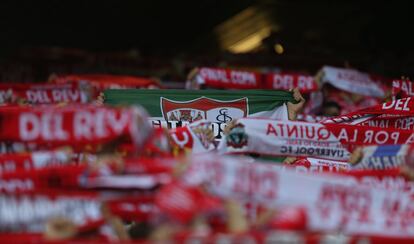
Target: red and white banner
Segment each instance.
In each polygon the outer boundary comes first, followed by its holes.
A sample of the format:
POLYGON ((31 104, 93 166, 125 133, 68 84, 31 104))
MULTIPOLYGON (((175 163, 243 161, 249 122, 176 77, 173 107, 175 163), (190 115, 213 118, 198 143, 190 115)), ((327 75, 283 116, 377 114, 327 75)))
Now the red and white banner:
POLYGON ((87 106, 84 106, 74 106, 58 107, 52 106, 30 107, 6 107, 0 108, 0 140, 43 143, 82 145, 90 143, 103 143, 108 142, 121 136, 129 136, 138 145, 142 145, 152 130, 147 120, 146 112, 137 107, 116 108, 87 106))
POLYGON ((321 123, 327 124, 334 123, 349 124, 353 125, 370 126, 378 127, 382 128, 410 130, 414 129, 414 102, 411 97, 404 98, 383 103, 379 105, 360 110, 344 115, 332 118, 328 118, 321 121, 321 123))
POLYGON ((328 83, 338 89, 357 94, 374 97, 385 97, 385 92, 377 80, 376 81, 373 77, 366 73, 351 69, 338 68, 329 66, 325 66, 319 71, 322 75, 321 80, 321 85, 328 83))
POLYGON ((64 84, 30 83, 26 84, 22 83, 23 84, 0 84, 0 104, 6 103, 13 104, 19 102, 27 102, 31 104, 46 104, 63 103, 61 102, 70 103, 86 103, 91 101, 91 95, 89 89, 84 89, 79 86, 75 84, 64 84))
POLYGON ((211 68, 203 67, 199 69, 196 79, 197 85, 204 85, 208 87, 223 89, 260 89, 261 87, 262 78, 260 73, 245 71, 236 70, 219 68, 211 68))
POLYGON ((393 80, 392 83, 392 95, 394 96, 399 95, 402 97, 410 97, 414 96, 413 86, 413 82, 409 80, 393 80))
MULTIPOLYGON (((32 193, 42 191, 51 191, 56 190, 60 191, 69 190, 80 190, 85 184, 85 180, 89 177, 86 165, 71 165, 67 166, 55 166, 31 170, 24 170, 7 173, 2 173, 0 181, 0 193, 32 193)), ((94 175, 95 178, 98 175, 94 175)))
MULTIPOLYGON (((345 235, 341 233, 321 233, 319 234, 300 231, 294 231, 282 229, 277 230, 259 231, 249 231, 248 233, 234 234, 218 232, 219 233, 209 233, 206 235, 202 235, 198 232, 190 232, 180 233, 169 241, 175 243, 208 243, 212 244, 231 243, 299 243, 304 244, 327 243, 337 243, 346 244, 365 243, 365 242, 374 244, 391 243, 412 243, 414 238, 406 237, 388 237, 372 235, 345 235)), ((43 234, 37 233, 0 233, 0 239, 7 243, 41 243, 46 241, 43 234)), ((115 240, 102 236, 98 236, 92 241, 102 243, 111 243, 115 240)), ((72 243, 84 243, 92 240, 90 239, 74 238, 69 241, 72 243)), ((137 241, 136 242, 141 243, 146 241, 137 241)))
POLYGON ((38 151, 31 153, 22 153, 4 154, 0 154, 0 175, 3 173, 17 172, 17 171, 37 169, 43 168, 51 166, 63 165, 67 164, 71 162, 71 156, 68 152, 62 151, 38 151))
POLYGON ((219 151, 222 153, 253 153, 266 155, 311 157, 346 161, 349 157, 349 152, 346 147, 351 148, 356 145, 373 145, 414 143, 414 134, 410 131, 406 130, 386 129, 374 127, 311 123, 291 121, 283 121, 263 119, 243 118, 237 120, 236 124, 230 131, 226 137, 219 145, 219 151))
MULTIPOLYGON (((322 233, 324 234, 309 233, 301 231, 293 231, 286 229, 276 228, 269 231, 251 231, 247 233, 237 234, 228 234, 216 233, 212 235, 205 236, 201 236, 197 233, 190 233, 184 236, 182 235, 174 239, 178 243, 208 243, 212 244, 229 243, 298 243, 305 244, 328 243, 339 243, 343 244, 368 243, 376 244, 387 243, 410 243, 414 241, 414 238, 406 237, 389 237, 370 235, 371 236, 363 235, 345 235, 342 233, 322 233)), ((35 236, 32 242, 40 242, 35 236)), ((9 240, 13 241, 13 239, 4 239, 9 240)))
POLYGON ((153 87, 157 88, 161 88, 160 84, 151 79, 147 78, 130 76, 120 75, 96 74, 82 74, 80 75, 63 75, 55 77, 52 82, 59 84, 69 84, 73 83, 81 85, 88 84, 92 86, 99 91, 106 89, 134 88, 149 88, 153 87))
POLYGON ((198 88, 201 84, 211 88, 224 89, 259 89, 282 90, 289 90, 298 87, 301 93, 309 93, 318 90, 318 85, 312 76, 293 73, 270 73, 262 74, 264 73, 229 69, 220 68, 200 67, 194 81, 189 85, 198 88))
POLYGON ((304 94, 316 91, 318 90, 318 85, 315 81, 314 77, 309 75, 304 75, 292 73, 268 73, 266 77, 263 88, 267 89, 278 90, 289 90, 294 88, 298 88, 300 92, 304 94))
POLYGON ((151 194, 145 194, 147 195, 130 196, 132 195, 121 196, 114 199, 110 199, 105 201, 109 207, 112 214, 120 217, 124 220, 141 222, 142 221, 150 221, 151 217, 153 217, 157 210, 154 201, 154 196, 151 194))
POLYGON ((19 232, 40 233, 44 231, 47 221, 55 217, 63 217, 73 222, 79 229, 85 228, 92 229, 102 225, 104 221, 101 212, 101 203, 97 198, 96 194, 87 193, 75 194, 61 194, 20 194, 16 195, 2 194, 0 197, 0 232, 8 231, 9 232, 19 232))
POLYGON ((409 130, 413 130, 414 128, 414 116, 406 116, 402 117, 400 116, 396 117, 392 116, 383 116, 379 115, 381 116, 373 116, 373 117, 368 119, 368 118, 362 122, 356 124, 356 125, 367 126, 371 126, 383 128, 391 128, 409 130))
POLYGON ((294 167, 296 172, 337 172, 349 170, 351 166, 349 163, 340 161, 322 159, 314 158, 306 157, 308 158, 303 158, 297 159, 292 165, 288 165, 294 167))
POLYGON ((307 226, 310 231, 340 231, 345 234, 353 234, 391 236, 414 237, 414 218, 412 214, 414 207, 411 194, 401 191, 383 189, 380 185, 369 187, 359 183, 358 179, 353 176, 334 174, 303 174, 286 171, 280 172, 279 166, 263 163, 251 164, 248 160, 229 158, 215 158, 210 156, 205 158, 199 157, 190 166, 183 179, 188 184, 204 184, 210 192, 228 198, 235 198, 242 202, 246 201, 260 203, 270 207, 286 206, 302 206, 306 208, 308 219, 307 226))
POLYGON ((1 175, 0 184, 0 193, 35 193, 41 191, 59 191, 88 190, 111 189, 116 190, 129 189, 146 190, 151 189, 162 184, 167 184, 172 181, 172 177, 169 172, 163 173, 129 174, 122 175, 117 173, 116 165, 105 165, 94 171, 93 168, 86 165, 70 165, 66 166, 54 166, 31 170, 18 171, 10 173, 5 173, 1 175))
POLYGON ((354 112, 356 115, 356 113, 365 114, 386 114, 390 115, 407 116, 414 116, 414 100, 410 97, 405 97, 407 98, 396 99, 398 100, 393 99, 392 101, 386 102, 376 106, 364 109, 354 112))

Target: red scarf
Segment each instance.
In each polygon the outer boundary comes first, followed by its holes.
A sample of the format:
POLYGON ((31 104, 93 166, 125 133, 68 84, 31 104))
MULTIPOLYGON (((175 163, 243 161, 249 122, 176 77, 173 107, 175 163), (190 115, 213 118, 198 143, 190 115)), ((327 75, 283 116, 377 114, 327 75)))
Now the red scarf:
POLYGON ((0 230, 8 230, 12 232, 30 232, 35 233, 43 230, 47 220, 53 217, 60 216, 70 219, 81 230, 90 230, 100 226, 104 223, 100 210, 101 204, 98 200, 96 194, 90 193, 71 193, 67 194, 61 193, 39 193, 33 194, 17 194, 13 195, 3 194, 0 197, 0 204, 2 207, 2 211, 7 211, 7 218, 2 217, 0 221, 0 230))
POLYGON ((14 83, 10 84, 0 84, 0 103, 16 103, 20 99, 24 100, 31 104, 44 104, 63 103, 61 102, 70 103, 86 103, 91 101, 91 95, 87 89, 81 89, 78 85, 74 84, 50 84, 46 83, 42 84, 36 83, 27 83, 17 84, 14 83))
POLYGON ((362 122, 373 118, 376 116, 381 115, 385 118, 391 118, 396 117, 407 116, 414 117, 414 100, 410 97, 406 97, 408 98, 404 98, 387 102, 371 107, 360 110, 344 115, 332 118, 327 119, 322 121, 322 123, 344 123, 357 124, 362 122))
POLYGON ((410 97, 414 96, 413 86, 413 82, 409 80, 393 80, 392 83, 392 95, 394 96, 399 95, 402 97, 410 97))
POLYGON ((259 89, 282 90, 289 90, 294 88, 298 88, 302 94, 318 91, 318 86, 313 77, 309 75, 303 75, 295 73, 263 73, 248 71, 228 69, 218 68, 200 67, 194 81, 191 81, 197 84, 191 84, 193 89, 203 85, 211 88, 222 89, 259 89))
POLYGON ((71 155, 63 151, 37 151, 39 152, 26 153, 0 154, 0 174, 5 173, 21 171, 26 170, 38 169, 54 165, 61 165, 68 164, 71 159, 71 155))
MULTIPOLYGON (((259 203, 269 207, 275 207, 284 205, 305 207, 309 221, 307 223, 308 230, 315 231, 341 231, 347 234, 380 235, 414 237, 414 231, 408 226, 413 220, 412 192, 407 192, 404 188, 391 188, 385 187, 381 184, 361 184, 357 174, 349 175, 341 175, 329 173, 313 174, 301 174, 296 172, 286 171, 281 172, 280 166, 264 163, 252 163, 248 160, 240 158, 218 158, 211 155, 204 157, 198 157, 187 170, 182 180, 187 184, 194 185, 202 184, 212 193, 227 198, 259 203)), ((371 171, 360 171, 361 180, 366 180, 368 176, 391 178, 399 174, 398 170, 389 170, 385 172, 371 171)))
POLYGON ((411 131, 362 126, 311 123, 291 121, 281 121, 265 119, 242 118, 237 120, 236 124, 219 146, 219 151, 223 153, 242 153, 246 154, 250 153, 266 155, 311 157, 344 161, 348 160, 349 153, 345 148, 352 149, 355 145, 394 144, 402 144, 406 143, 410 144, 414 142, 414 136, 411 131))
POLYGON ((246 71, 235 70, 219 68, 211 68, 203 67, 199 69, 198 76, 196 82, 200 85, 204 85, 208 87, 216 88, 221 89, 257 89, 261 88, 262 77, 259 73, 246 71))
POLYGON ((64 75, 56 77, 52 80, 53 83, 60 84, 72 84, 76 85, 80 87, 92 87, 92 96, 95 98, 102 92, 106 89, 125 89, 129 88, 133 89, 138 88, 163 88, 159 83, 154 80, 149 78, 128 76, 120 75, 96 74, 83 74, 81 75, 64 75))
POLYGON ((125 108, 97 107, 84 105, 86 106, 78 106, 56 107, 52 106, 32 107, 8 107, 0 108, 0 140, 19 141, 25 142, 46 143, 58 145, 79 145, 103 143, 109 142, 122 136, 126 136, 132 139, 136 145, 142 146, 147 137, 151 131, 145 113, 139 109, 133 107, 125 108))
POLYGON ((310 157, 306 158, 300 158, 295 161, 292 165, 288 165, 288 167, 293 167, 296 171, 301 172, 336 172, 345 171, 349 169, 350 167, 349 163, 345 162, 330 160, 326 160, 314 158, 308 158, 310 157))
POLYGON ((268 73, 265 78, 264 88, 268 89, 279 90, 289 90, 294 88, 298 88, 300 92, 304 94, 317 91, 318 89, 318 85, 314 80, 313 76, 307 75, 302 75, 294 73, 268 73))

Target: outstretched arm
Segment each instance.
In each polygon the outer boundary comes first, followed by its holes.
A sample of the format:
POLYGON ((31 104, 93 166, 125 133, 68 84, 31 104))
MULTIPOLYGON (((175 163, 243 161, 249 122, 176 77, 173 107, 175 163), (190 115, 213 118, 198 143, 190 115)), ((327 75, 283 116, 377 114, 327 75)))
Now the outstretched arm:
POLYGON ((295 89, 291 90, 293 92, 293 96, 294 98, 298 103, 295 104, 295 103, 288 102, 287 106, 288 108, 288 116, 289 120, 296 120, 297 114, 302 110, 304 106, 306 101, 301 94, 298 88, 293 88, 295 89))

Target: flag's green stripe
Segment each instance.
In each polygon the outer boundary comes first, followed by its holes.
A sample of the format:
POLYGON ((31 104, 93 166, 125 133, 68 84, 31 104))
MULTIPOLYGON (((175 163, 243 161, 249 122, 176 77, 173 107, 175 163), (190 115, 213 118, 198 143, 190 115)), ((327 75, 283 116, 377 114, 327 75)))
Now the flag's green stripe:
POLYGON ((145 108, 151 116, 161 116, 160 103, 160 97, 164 97, 176 101, 186 101, 196 99, 203 96, 214 99, 228 101, 248 97, 249 111, 250 114, 259 112, 272 110, 286 102, 293 101, 292 93, 287 91, 252 90, 154 90, 128 89, 120 90, 108 90, 104 91, 106 104, 117 105, 124 105, 139 104, 145 108))

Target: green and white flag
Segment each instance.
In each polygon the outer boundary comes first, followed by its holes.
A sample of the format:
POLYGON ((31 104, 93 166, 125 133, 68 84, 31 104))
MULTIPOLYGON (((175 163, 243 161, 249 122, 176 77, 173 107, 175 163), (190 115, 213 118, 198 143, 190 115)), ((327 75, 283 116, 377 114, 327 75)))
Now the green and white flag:
POLYGON ((106 104, 115 105, 125 105, 138 104, 144 107, 150 115, 154 126, 158 126, 174 128, 183 124, 189 123, 204 119, 213 123, 213 131, 220 139, 221 132, 224 128, 226 123, 238 118, 247 117, 260 117, 286 120, 288 116, 286 103, 294 100, 291 92, 285 91, 244 90, 156 90, 127 89, 125 90, 107 90, 104 92, 106 104))

